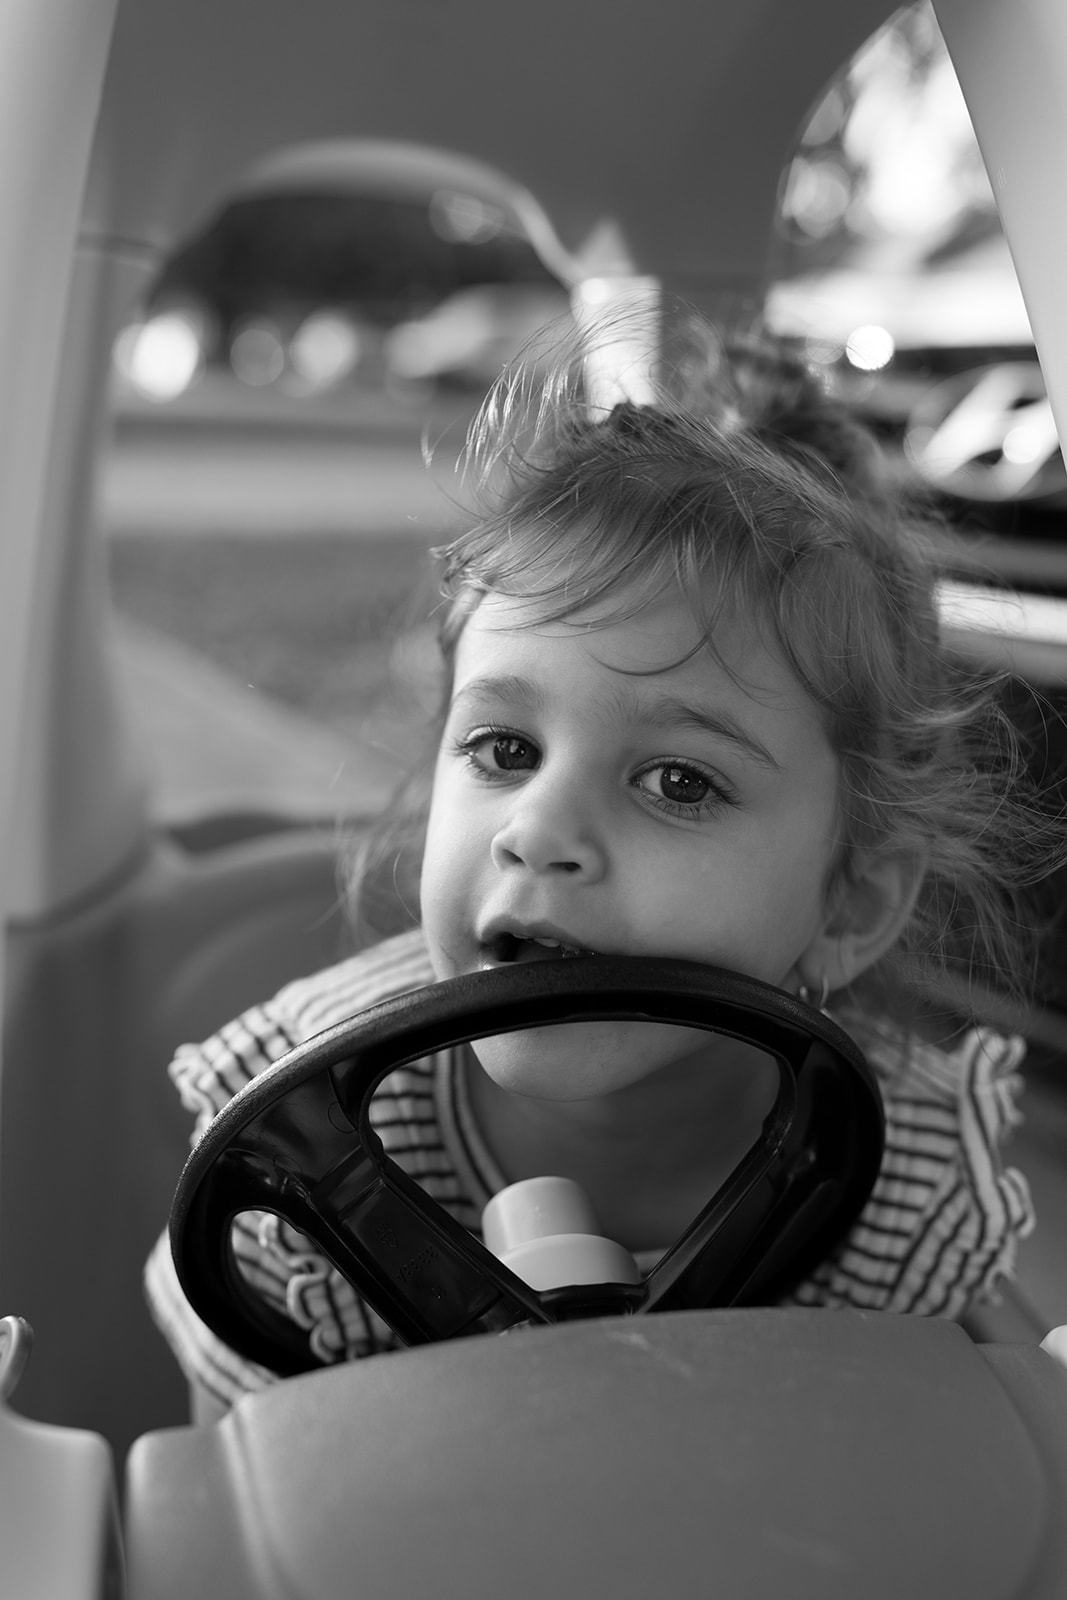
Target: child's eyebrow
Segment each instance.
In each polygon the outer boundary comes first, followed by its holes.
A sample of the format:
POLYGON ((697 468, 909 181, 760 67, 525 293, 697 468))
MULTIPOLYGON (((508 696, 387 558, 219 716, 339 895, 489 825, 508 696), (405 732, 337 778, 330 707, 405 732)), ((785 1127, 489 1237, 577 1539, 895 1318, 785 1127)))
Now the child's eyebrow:
MULTIPOLYGON (((781 773, 781 765, 766 746, 746 729, 734 715, 725 709, 717 711, 693 704, 673 695, 656 693, 647 697, 621 693, 618 703, 618 713, 622 721, 633 721, 680 730, 693 729, 728 741, 756 763, 781 773)), ((515 674, 474 678, 457 691, 453 704, 467 700, 498 699, 523 705, 534 711, 543 711, 548 701, 539 686, 530 680, 515 674)))
POLYGON ((643 699, 634 708, 644 720, 678 729, 691 728, 727 740, 756 762, 777 772, 782 770, 781 765, 766 746, 746 729, 733 714, 725 710, 713 710, 692 704, 672 695, 656 695, 651 700, 643 699))
POLYGON ((516 674, 504 674, 497 676, 483 676, 472 679, 457 690, 453 697, 453 705, 466 700, 492 700, 497 699, 521 704, 535 711, 542 711, 547 703, 546 697, 535 682, 516 674))

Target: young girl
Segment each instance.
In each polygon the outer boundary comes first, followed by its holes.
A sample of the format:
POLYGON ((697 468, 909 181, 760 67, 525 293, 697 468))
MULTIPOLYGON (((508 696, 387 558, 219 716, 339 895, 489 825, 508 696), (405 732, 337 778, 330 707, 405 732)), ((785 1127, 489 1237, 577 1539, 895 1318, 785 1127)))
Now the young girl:
MULTIPOLYGON (((689 958, 740 971, 827 1006, 864 1048, 883 1088, 888 1132, 881 1174, 866 1209, 842 1246, 793 1292, 795 1303, 957 1316, 1008 1272, 1032 1220, 1026 1182, 997 1153, 1013 1120, 1022 1042, 950 1019, 975 984, 1015 992, 1023 969, 1015 891, 1050 863, 1049 835, 1018 797, 1020 762, 992 695, 978 692, 941 643, 930 553, 871 439, 799 364, 768 343, 747 342, 726 353, 693 320, 649 404, 592 405, 579 344, 532 391, 519 369, 492 392, 472 433, 471 458, 485 503, 480 519, 444 551, 440 638, 447 680, 432 772, 418 771, 389 820, 380 852, 390 891, 366 854, 359 873, 361 910, 420 906, 418 923, 252 1009, 202 1046, 181 1048, 170 1072, 200 1131, 242 1084, 301 1040, 386 996, 476 969, 590 952, 689 958)), ((650 1265, 676 1238, 753 1141, 774 1095, 773 1069, 744 1045, 661 1026, 599 1023, 506 1036, 448 1052, 393 1073, 377 1090, 372 1118, 389 1154, 472 1231, 490 1195, 519 1178, 547 1174, 575 1178, 589 1194, 602 1229, 650 1265)), ((245 1217, 234 1232, 243 1271, 302 1328, 322 1362, 356 1358, 396 1342, 356 1292, 279 1219, 245 1217)), ((147 1270, 151 1307, 208 1414, 273 1377, 226 1349, 184 1302, 163 1240, 147 1270)))

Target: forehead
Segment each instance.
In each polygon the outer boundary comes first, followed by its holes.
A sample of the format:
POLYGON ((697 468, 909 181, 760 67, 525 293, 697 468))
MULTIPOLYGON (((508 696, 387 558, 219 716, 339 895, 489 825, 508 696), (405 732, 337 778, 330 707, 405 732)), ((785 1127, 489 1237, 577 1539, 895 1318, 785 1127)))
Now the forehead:
POLYGON ((482 598, 465 625, 455 656, 454 695, 486 683, 567 697, 595 697, 618 712, 629 710, 636 714, 681 696, 695 703, 708 698, 757 718, 770 715, 791 720, 807 736, 826 742, 820 714, 758 621, 734 607, 722 607, 708 627, 698 606, 676 589, 647 602, 634 598, 632 615, 625 606, 579 608, 565 619, 544 621, 540 605, 527 598, 488 594, 482 598))

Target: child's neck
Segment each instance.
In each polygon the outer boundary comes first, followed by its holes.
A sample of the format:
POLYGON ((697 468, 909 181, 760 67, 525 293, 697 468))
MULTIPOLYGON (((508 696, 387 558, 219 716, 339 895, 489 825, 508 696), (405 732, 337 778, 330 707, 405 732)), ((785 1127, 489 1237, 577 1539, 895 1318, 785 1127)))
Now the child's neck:
POLYGON ((777 1089, 777 1070, 764 1054, 735 1041, 717 1040, 702 1071, 672 1077, 669 1069, 629 1087, 595 1099, 572 1101, 538 1099, 512 1094, 496 1085, 467 1051, 470 1103, 483 1138, 508 1182, 544 1175, 568 1177, 586 1190, 604 1233, 634 1251, 668 1248, 730 1173, 757 1137, 777 1089))

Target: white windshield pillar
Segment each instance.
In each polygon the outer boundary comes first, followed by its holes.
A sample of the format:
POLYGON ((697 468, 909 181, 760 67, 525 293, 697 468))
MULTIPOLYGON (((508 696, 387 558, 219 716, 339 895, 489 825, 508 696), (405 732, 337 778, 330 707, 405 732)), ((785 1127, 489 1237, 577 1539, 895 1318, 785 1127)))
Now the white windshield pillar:
POLYGON ((36 631, 40 625, 41 598, 49 587, 53 550, 46 525, 55 465, 52 453, 54 423, 61 396, 61 362, 88 167, 116 9, 116 0, 11 0, 0 9, 0 206, 6 244, 0 276, 0 634, 0 831, 3 853, 0 884, 5 919, 12 913, 12 873, 21 869, 27 845, 16 829, 15 814, 34 672, 36 631))

